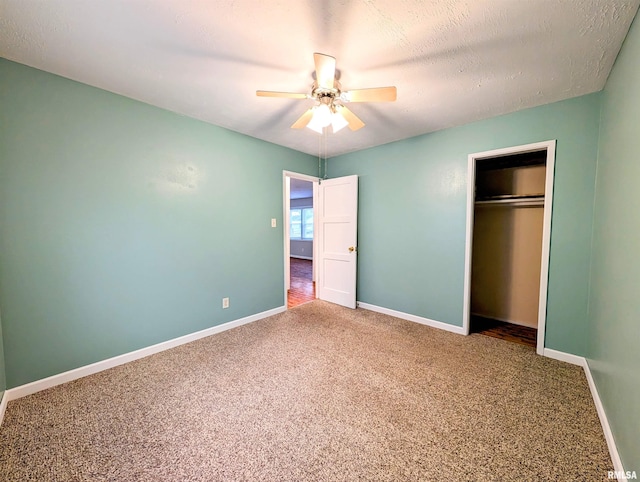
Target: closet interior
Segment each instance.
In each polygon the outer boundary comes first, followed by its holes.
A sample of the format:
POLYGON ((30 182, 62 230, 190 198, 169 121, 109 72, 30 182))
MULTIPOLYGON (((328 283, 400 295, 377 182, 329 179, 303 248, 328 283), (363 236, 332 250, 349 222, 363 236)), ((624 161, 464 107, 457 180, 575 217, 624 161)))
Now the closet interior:
POLYGON ((472 255, 471 294, 471 332, 480 333, 535 347, 537 334, 540 291, 547 151, 542 150, 507 156, 476 160, 474 217, 472 255))

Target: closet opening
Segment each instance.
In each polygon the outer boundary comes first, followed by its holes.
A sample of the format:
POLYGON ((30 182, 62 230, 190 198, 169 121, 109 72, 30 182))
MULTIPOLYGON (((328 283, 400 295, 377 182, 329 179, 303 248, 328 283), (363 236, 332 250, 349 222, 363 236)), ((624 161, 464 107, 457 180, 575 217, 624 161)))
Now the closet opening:
POLYGON ((470 180, 473 184, 468 227, 468 283, 467 329, 469 333, 478 333, 537 348, 541 354, 544 347, 544 328, 546 310, 549 240, 553 178, 553 154, 556 142, 498 151, 470 156, 470 180))

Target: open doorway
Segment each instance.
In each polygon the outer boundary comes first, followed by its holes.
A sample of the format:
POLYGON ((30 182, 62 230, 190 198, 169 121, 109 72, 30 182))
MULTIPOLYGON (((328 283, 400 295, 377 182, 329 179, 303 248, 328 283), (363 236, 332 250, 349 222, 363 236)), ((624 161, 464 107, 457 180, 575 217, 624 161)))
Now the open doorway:
POLYGON ((288 309, 316 299, 316 266, 315 259, 316 248, 315 243, 317 219, 315 213, 316 207, 317 179, 312 177, 293 173, 285 173, 285 271, 285 301, 288 309))
POLYGON ((292 177, 290 185, 289 233, 290 253, 290 286, 288 292, 287 307, 291 308, 315 299, 315 285, 313 273, 314 218, 313 182, 292 177))
POLYGON ((469 155, 469 188, 468 193, 464 323, 465 333, 479 333, 535 347, 538 354, 543 354, 546 317, 546 309, 555 147, 555 140, 469 155))

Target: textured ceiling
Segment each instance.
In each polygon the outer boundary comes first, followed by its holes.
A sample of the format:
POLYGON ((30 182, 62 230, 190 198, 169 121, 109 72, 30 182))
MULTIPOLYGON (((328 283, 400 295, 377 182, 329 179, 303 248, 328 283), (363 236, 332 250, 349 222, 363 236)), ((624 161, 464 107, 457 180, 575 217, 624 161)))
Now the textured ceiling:
POLYGON ((239 132, 314 155, 319 154, 319 135, 307 129, 293 130, 288 127, 311 105, 313 101, 255 97, 256 89, 309 93, 311 89, 314 51, 335 56, 344 90, 393 85, 398 87, 397 103, 349 104, 349 108, 367 124, 355 133, 346 128, 323 139, 323 155, 336 155, 600 90, 604 84, 639 4, 640 0, 278 0, 189 0, 0 0, 0 56, 239 132))

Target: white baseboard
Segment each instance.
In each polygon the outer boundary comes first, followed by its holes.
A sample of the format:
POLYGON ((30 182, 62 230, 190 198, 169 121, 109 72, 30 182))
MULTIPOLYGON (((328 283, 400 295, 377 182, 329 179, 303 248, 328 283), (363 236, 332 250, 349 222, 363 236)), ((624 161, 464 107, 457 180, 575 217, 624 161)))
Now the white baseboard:
POLYGON ((282 306, 270 310, 219 325, 150 346, 68 371, 7 390, 4 395, 3 400, 4 405, 10 401, 77 379, 142 358, 209 336, 280 313, 286 311, 286 307, 282 306))
POLYGON ((543 356, 576 365, 586 368, 586 359, 583 357, 551 349, 545 347, 543 351, 543 356))
POLYGON ((0 402, 0 424, 1 426, 8 403, 8 396, 6 392, 6 390, 3 394, 2 399, 0 402))
MULTIPOLYGON (((619 474, 625 473, 609 423, 606 413, 598 392, 587 360, 583 357, 551 349, 545 348, 543 352, 544 356, 577 365, 583 368, 599 418, 604 434, 612 461, 614 470, 619 474)), ((626 477, 617 479, 619 481, 627 481, 626 477)))
POLYGON ((456 326, 414 315, 386 308, 362 302, 357 302, 357 306, 364 309, 385 314, 432 327, 459 334, 464 335, 464 328, 460 326, 456 326))
MULTIPOLYGON (((585 358, 584 370, 592 396, 602 427, 612 460, 614 469, 618 474, 625 473, 621 459, 619 455, 613 434, 611 430, 605 410, 601 400, 587 360, 585 358)), ((627 477, 616 479, 619 481, 627 482, 627 477)))

